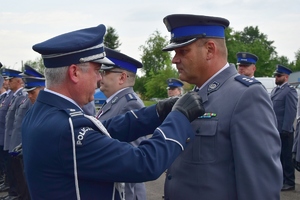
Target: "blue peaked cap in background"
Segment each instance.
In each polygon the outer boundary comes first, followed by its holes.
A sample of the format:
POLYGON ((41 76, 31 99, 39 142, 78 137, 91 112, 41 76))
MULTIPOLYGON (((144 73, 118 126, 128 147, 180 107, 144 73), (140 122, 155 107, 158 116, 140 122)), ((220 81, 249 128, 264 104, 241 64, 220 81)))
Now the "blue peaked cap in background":
POLYGON ((292 72, 292 70, 282 65, 279 65, 279 63, 276 67, 276 69, 274 73, 274 75, 281 74, 285 74, 290 75, 292 72))
POLYGON ((168 80, 167 78, 167 82, 168 86, 167 89, 171 88, 182 87, 184 85, 183 82, 178 79, 174 78, 169 78, 168 80))
POLYGON ((16 70, 10 69, 2 68, 2 76, 5 77, 6 77, 6 79, 19 78, 23 77, 19 74, 22 72, 16 70))
POLYGON ((258 62, 258 57, 256 55, 246 52, 239 52, 236 54, 237 60, 237 65, 241 64, 243 65, 247 65, 256 64, 257 60, 258 62))
POLYGON ((37 78, 44 78, 44 75, 37 71, 33 68, 28 65, 25 64, 24 71, 24 72, 20 74, 20 75, 24 76, 22 77, 29 76, 37 78))
POLYGON ((183 14, 174 14, 164 17, 163 21, 166 26, 167 30, 171 33, 171 37, 170 44, 163 48, 163 51, 170 51, 176 48, 182 47, 191 44, 199 38, 225 38, 225 28, 229 26, 229 21, 223 18, 217 17, 199 15, 183 14))
POLYGON ((37 88, 38 87, 45 87, 45 79, 39 78, 28 77, 24 77, 23 79, 24 83, 24 91, 31 91, 37 88))
POLYGON ((40 73, 33 68, 28 65, 25 65, 24 70, 24 72, 19 75, 21 75, 24 82, 24 91, 31 91, 37 88, 38 87, 45 87, 45 79, 44 75, 40 73))
POLYGON ((103 38, 106 32, 106 28, 102 23, 98 26, 79 30, 63 34, 50 39, 40 43, 33 45, 33 50, 41 54, 46 68, 52 68, 68 66, 72 64, 76 64, 88 62, 93 62, 105 64, 113 64, 109 59, 105 58, 104 46, 103 42, 103 38))
POLYGON ((114 63, 113 65, 102 65, 101 68, 103 70, 109 70, 116 67, 124 69, 132 72, 136 74, 138 68, 142 68, 143 67, 142 63, 118 51, 105 47, 106 57, 114 63))

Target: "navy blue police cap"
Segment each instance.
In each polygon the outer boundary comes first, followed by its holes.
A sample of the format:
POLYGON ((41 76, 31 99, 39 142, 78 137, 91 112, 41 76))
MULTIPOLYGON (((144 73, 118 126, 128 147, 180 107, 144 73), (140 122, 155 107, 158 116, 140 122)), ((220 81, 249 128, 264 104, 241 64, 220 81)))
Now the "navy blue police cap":
POLYGON ((31 91, 37 88, 38 87, 45 87, 45 79, 43 78, 27 77, 23 77, 24 85, 24 91, 31 91))
POLYGON ((31 48, 35 51, 41 54, 46 68, 52 68, 68 66, 72 64, 76 64, 88 62, 94 62, 104 64, 111 64, 111 61, 105 57, 103 38, 106 32, 106 28, 102 23, 99 26, 78 30, 60 35, 52 38, 43 42, 36 44, 31 48))
POLYGON ((290 75, 292 72, 292 70, 282 65, 278 64, 277 66, 276 64, 276 71, 275 69, 274 75, 281 74, 279 75, 285 74, 290 75))
POLYGON ((3 68, 2 71, 2 76, 6 78, 6 79, 19 78, 23 77, 19 74, 23 72, 21 72, 17 70, 3 68))
POLYGON ((113 62, 115 64, 107 65, 102 65, 101 68, 103 70, 109 70, 113 68, 121 68, 132 72, 136 74, 138 68, 142 68, 143 67, 142 63, 118 51, 105 47, 105 50, 107 58, 113 62))
POLYGON ((256 64, 257 60, 258 62, 258 57, 256 55, 246 52, 239 52, 236 54, 237 60, 237 65, 247 65, 256 64))
POLYGON ((174 14, 164 17, 163 21, 167 29, 171 34, 170 44, 163 48, 163 51, 170 51, 176 48, 182 47, 191 44, 199 38, 225 38, 225 28, 229 26, 229 21, 223 18, 217 17, 199 15, 183 14, 174 14))
POLYGON ((182 87, 184 85, 183 82, 178 79, 174 78, 169 78, 168 80, 167 78, 167 83, 168 85, 167 89, 172 88, 182 87))
POLYGON ((28 76, 29 77, 44 78, 44 75, 39 72, 30 66, 25 64, 24 71, 24 72, 19 75, 22 75, 24 77, 28 76))

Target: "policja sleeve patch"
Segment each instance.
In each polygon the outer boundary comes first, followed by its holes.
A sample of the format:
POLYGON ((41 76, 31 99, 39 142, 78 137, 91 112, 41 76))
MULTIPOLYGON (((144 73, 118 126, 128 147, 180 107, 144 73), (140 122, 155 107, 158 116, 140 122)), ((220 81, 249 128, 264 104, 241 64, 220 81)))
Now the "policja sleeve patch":
POLYGON ((235 77, 235 80, 239 82, 248 87, 251 85, 259 83, 261 84, 260 81, 256 80, 255 78, 251 78, 243 75, 239 75, 235 77))

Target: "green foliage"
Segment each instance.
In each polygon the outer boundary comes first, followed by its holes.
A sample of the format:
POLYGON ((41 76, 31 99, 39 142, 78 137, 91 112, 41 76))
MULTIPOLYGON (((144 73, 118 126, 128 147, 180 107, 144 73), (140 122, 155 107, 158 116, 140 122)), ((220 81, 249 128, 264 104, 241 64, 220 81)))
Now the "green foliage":
MULTIPOLYGON (((25 62, 25 64, 26 64, 33 68, 39 72, 43 74, 44 74, 44 70, 45 68, 42 57, 39 57, 37 58, 33 61, 28 60, 28 61, 25 62)), ((23 72, 23 69, 22 70, 23 72)))
POLYGON ((143 101, 144 105, 147 107, 153 105, 157 103, 156 101, 143 101))
POLYGON ((162 69, 156 73, 153 71, 150 72, 151 79, 148 80, 145 85, 146 91, 146 98, 148 99, 153 97, 158 98, 167 98, 167 92, 166 87, 167 89, 167 84, 166 80, 169 78, 176 77, 174 78, 178 77, 178 75, 177 71, 170 66, 168 66, 164 69, 162 69))
POLYGON ((276 49, 273 45, 274 41, 269 41, 267 35, 260 32, 257 26, 255 27, 249 26, 251 27, 245 27, 243 31, 238 31, 234 32, 232 28, 228 28, 225 33, 226 33, 226 40, 228 51, 228 61, 231 63, 236 63, 237 59, 236 58, 236 52, 249 52, 255 54, 260 58, 256 64, 257 68, 255 74, 256 77, 265 76, 272 76, 274 69, 275 71, 277 52, 274 50, 276 49))
POLYGON ((109 27, 108 26, 107 31, 104 37, 104 44, 107 48, 108 47, 112 49, 116 49, 117 50, 121 45, 120 40, 119 42, 119 37, 116 31, 113 27, 109 27))
POLYGON ((145 43, 145 45, 141 45, 139 48, 140 51, 142 51, 142 56, 141 58, 143 65, 142 71, 145 73, 146 77, 150 78, 151 76, 151 72, 154 74, 166 68, 167 67, 172 65, 171 60, 170 53, 168 52, 163 52, 162 50, 168 43, 166 37, 162 37, 159 31, 156 30, 149 38, 145 43))

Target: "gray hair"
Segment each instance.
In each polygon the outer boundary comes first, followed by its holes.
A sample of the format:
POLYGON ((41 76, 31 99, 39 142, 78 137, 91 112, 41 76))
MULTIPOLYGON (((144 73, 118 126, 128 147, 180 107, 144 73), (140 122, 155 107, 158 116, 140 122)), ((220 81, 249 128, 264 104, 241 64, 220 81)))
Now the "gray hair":
MULTIPOLYGON (((51 68, 45 68, 44 72, 46 80, 46 87, 49 88, 61 85, 65 80, 67 75, 67 73, 69 66, 63 66, 65 67, 51 68)), ((77 65, 83 72, 87 72, 88 70, 87 65, 88 67, 87 63, 80 63, 82 64, 77 64, 77 65)))

